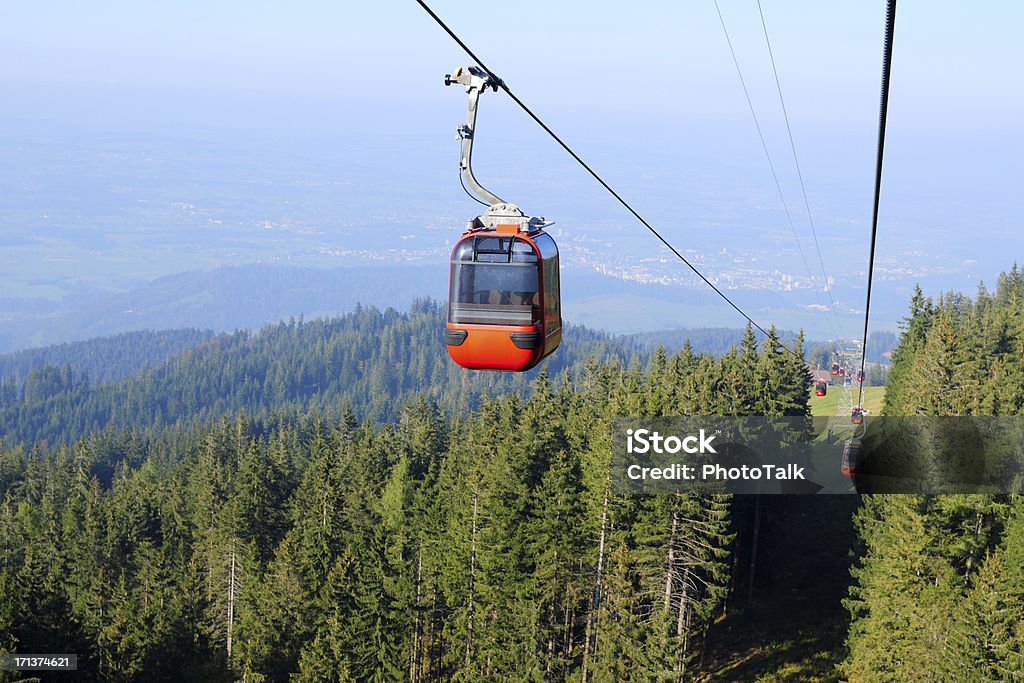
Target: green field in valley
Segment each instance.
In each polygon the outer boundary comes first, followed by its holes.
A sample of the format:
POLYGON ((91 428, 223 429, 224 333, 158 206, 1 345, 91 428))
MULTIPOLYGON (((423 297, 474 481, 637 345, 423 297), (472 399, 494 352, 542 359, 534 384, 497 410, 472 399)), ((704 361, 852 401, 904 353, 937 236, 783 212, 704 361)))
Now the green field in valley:
MULTIPOLYGON (((838 405, 843 396, 844 390, 842 386, 830 386, 826 396, 818 397, 814 395, 813 386, 810 390, 811 394, 809 402, 813 417, 836 415, 838 405)), ((864 405, 869 415, 880 415, 884 404, 885 386, 864 387, 864 405)), ((856 387, 854 387, 854 401, 856 404, 856 387)))

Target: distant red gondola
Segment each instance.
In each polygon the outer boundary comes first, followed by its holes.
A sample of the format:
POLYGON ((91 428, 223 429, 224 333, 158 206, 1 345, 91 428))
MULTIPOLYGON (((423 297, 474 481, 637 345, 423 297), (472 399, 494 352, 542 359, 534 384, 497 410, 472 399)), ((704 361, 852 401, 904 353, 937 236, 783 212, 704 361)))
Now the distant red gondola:
POLYGON ((856 379, 858 383, 863 383, 865 379, 865 375, 863 371, 859 370, 856 375, 856 379))
POLYGON ((825 381, 818 381, 815 385, 815 395, 821 397, 826 396, 827 392, 828 383, 825 381))
POLYGON ((831 375, 839 375, 840 367, 838 363, 832 363, 830 371, 831 375))
POLYGON ((850 476, 857 473, 863 460, 864 450, 861 442, 857 439, 852 439, 844 442, 841 460, 841 474, 844 476, 850 476))
POLYGON ((860 406, 852 408, 851 419, 851 423, 854 425, 862 425, 864 422, 864 411, 860 406))

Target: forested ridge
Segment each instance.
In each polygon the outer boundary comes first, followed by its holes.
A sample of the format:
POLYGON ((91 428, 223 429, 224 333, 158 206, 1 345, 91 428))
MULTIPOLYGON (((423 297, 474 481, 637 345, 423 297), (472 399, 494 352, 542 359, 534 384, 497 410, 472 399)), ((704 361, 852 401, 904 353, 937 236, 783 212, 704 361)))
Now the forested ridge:
MULTIPOLYGON (((851 680, 1021 680, 1024 676, 1024 500, 1018 495, 866 496, 856 518, 861 546, 847 605, 852 617, 845 670, 851 680)), ((994 294, 981 287, 975 300, 954 292, 935 300, 915 291, 886 391, 886 413, 897 415, 1024 415, 1024 273, 1016 267, 1000 277, 994 294)))
MULTIPOLYGON (((352 314, 309 321, 292 319, 256 330, 214 335, 210 331, 182 330, 133 332, 82 342, 57 345, 0 356, 0 438, 9 444, 70 443, 81 437, 108 428, 158 432, 170 426, 186 429, 241 411, 254 420, 289 411, 298 414, 314 411, 337 416, 343 404, 350 406, 359 419, 395 420, 404 403, 420 393, 450 413, 474 408, 482 395, 525 394, 531 381, 543 367, 553 377, 588 360, 646 364, 659 346, 721 355, 742 340, 744 331, 712 328, 613 337, 578 325, 565 325, 563 346, 537 369, 525 374, 462 372, 449 361, 442 340, 444 305, 430 300, 418 300, 407 313, 359 306, 352 314)), ((786 344, 796 337, 787 331, 779 336, 786 344)))
MULTIPOLYGON (((741 329, 729 328, 684 328, 686 329, 666 330, 631 334, 629 338, 636 341, 641 347, 652 351, 660 346, 670 351, 679 350, 688 342, 695 350, 718 354, 725 353, 728 349, 742 341, 745 332, 741 329)), ((892 331, 874 331, 869 334, 866 350, 866 360, 870 366, 888 361, 884 354, 893 351, 898 343, 898 339, 892 331)), ((840 350, 835 342, 807 341, 807 360, 811 366, 828 367, 832 361, 832 353, 840 350)), ((776 333, 784 343, 789 343, 798 335, 792 331, 780 330, 776 333)))
POLYGON ((608 478, 611 415, 688 413, 802 415, 807 413, 807 370, 771 337, 760 349, 750 333, 741 346, 718 359, 684 350, 672 356, 656 351, 646 369, 592 360, 554 381, 540 372, 525 400, 515 393, 485 400, 474 413, 448 415, 423 397, 406 404, 395 424, 380 426, 347 413, 336 419, 287 416, 259 429, 242 416, 197 429, 183 447, 176 441, 104 433, 39 454, 19 447, 3 449, 0 554, 0 646, 9 651, 75 651, 83 676, 104 680, 547 680, 636 681, 693 679, 701 669, 709 626, 747 579, 736 557, 738 538, 749 538, 749 499, 687 496, 622 498, 612 494, 608 478), (95 469, 114 468, 108 484, 95 469))
POLYGON ((48 366, 61 372, 66 365, 75 380, 97 385, 122 379, 144 368, 157 366, 176 354, 210 339, 214 335, 210 330, 180 329, 182 330, 140 331, 126 332, 108 337, 23 350, 0 356, 0 382, 20 387, 30 372, 48 366))
MULTIPOLYGON (((161 363, 114 382, 99 384, 87 380, 97 374, 90 365, 67 361, 62 366, 44 365, 25 370, 21 384, 10 378, 0 385, 0 438, 9 443, 71 443, 85 435, 108 428, 158 432, 169 425, 185 429, 243 411, 251 419, 266 419, 270 414, 318 412, 338 416, 343 405, 349 405, 360 419, 395 420, 405 402, 421 394, 451 414, 475 407, 482 395, 524 394, 540 368, 525 374, 463 372, 448 359, 441 336, 444 325, 444 305, 421 299, 407 313, 359 307, 352 313, 334 318, 284 321, 255 332, 243 331, 215 336, 173 355, 161 363)), ((644 362, 650 354, 633 342, 572 325, 565 326, 563 346, 541 366, 554 375, 589 358, 622 362, 644 362)), ((124 335, 109 340, 105 347, 112 356, 130 359, 141 354, 132 348, 157 338, 124 335)), ((62 359, 58 346, 32 357, 62 359)))

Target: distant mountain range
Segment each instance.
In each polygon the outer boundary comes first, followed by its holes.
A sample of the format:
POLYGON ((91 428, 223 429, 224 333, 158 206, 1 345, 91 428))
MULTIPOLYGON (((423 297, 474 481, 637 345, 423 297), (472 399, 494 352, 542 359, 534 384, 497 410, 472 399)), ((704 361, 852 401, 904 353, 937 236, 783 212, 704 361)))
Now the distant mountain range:
MULTIPOLYGON (((205 329, 216 333, 257 328, 301 315, 308 319, 351 312, 357 305, 405 308, 411 300, 426 297, 444 301, 447 287, 447 268, 430 265, 388 265, 335 268, 300 267, 270 264, 253 264, 179 273, 161 277, 121 292, 88 289, 60 300, 0 298, 0 353, 89 339, 140 330, 205 329)), ((580 268, 563 267, 563 317, 567 321, 614 333, 635 333, 674 329, 716 328, 741 329, 745 322, 709 290, 630 281, 580 268)), ((780 329, 799 330, 812 318, 821 323, 807 335, 819 339, 832 335, 822 312, 815 317, 798 307, 786 307, 773 291, 744 290, 739 297, 743 305, 762 325, 776 324, 780 329)))
POLYGON ((85 295, 40 308, 0 299, 0 352, 88 339, 131 331, 189 328, 228 332, 238 329, 254 329, 295 316, 311 318, 350 312, 358 304, 381 307, 406 305, 415 298, 426 296, 440 297, 444 294, 446 272, 424 267, 361 267, 329 269, 255 264, 181 273, 162 277, 125 292, 85 295))

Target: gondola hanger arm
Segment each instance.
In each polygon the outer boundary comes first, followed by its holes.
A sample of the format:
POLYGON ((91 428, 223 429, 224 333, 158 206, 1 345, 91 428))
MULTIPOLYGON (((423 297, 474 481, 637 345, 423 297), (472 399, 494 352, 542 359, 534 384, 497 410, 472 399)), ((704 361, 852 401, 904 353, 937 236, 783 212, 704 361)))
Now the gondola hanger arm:
POLYGON ((466 122, 457 128, 457 134, 461 144, 460 169, 467 185, 489 205, 502 204, 503 200, 484 188, 475 178, 472 168, 472 152, 475 135, 477 112, 480 95, 489 87, 496 92, 502 84, 501 80, 478 67, 471 66, 467 68, 459 67, 451 74, 445 76, 445 85, 449 86, 455 83, 465 86, 469 101, 466 122))

